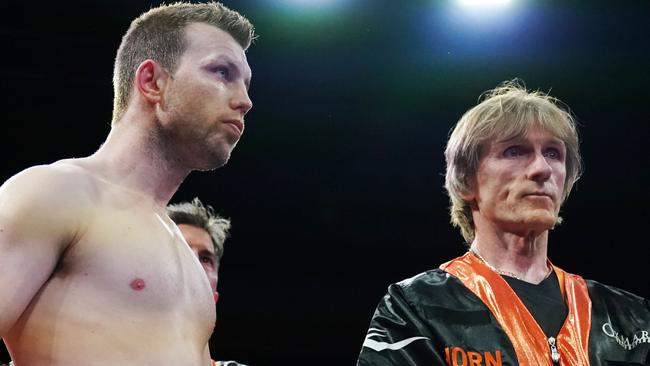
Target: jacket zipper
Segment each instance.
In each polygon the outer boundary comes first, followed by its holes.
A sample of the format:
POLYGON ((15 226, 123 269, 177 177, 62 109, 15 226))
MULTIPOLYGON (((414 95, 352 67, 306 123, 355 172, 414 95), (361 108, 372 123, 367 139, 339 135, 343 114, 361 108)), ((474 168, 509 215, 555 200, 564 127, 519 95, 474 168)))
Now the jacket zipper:
POLYGON ((555 365, 559 365, 560 355, 556 345, 556 340, 553 336, 548 338, 548 343, 550 348, 551 354, 551 358, 554 366, 555 365))

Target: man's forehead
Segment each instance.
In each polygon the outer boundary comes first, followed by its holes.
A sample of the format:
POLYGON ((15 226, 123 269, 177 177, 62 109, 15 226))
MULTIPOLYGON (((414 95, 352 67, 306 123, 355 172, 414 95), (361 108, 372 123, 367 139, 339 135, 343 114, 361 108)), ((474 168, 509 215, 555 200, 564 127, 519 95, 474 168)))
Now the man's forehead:
POLYGON ((508 135, 497 135, 490 139, 488 139, 488 143, 493 145, 497 144, 501 144, 515 142, 522 142, 534 140, 541 140, 545 142, 553 143, 564 144, 564 140, 552 131, 548 130, 540 129, 535 128, 508 135))
POLYGON ((215 26, 204 23, 192 23, 186 27, 185 36, 187 40, 187 45, 183 57, 195 57, 200 59, 204 63, 215 61, 220 61, 232 64, 241 72, 245 79, 250 79, 252 72, 248 63, 245 51, 239 43, 227 32, 215 26))
POLYGON ((206 229, 195 225, 190 223, 182 223, 177 225, 183 236, 186 240, 190 246, 195 247, 201 246, 207 248, 210 252, 214 252, 212 241, 210 234, 206 229))
POLYGON ((195 22, 188 25, 185 29, 185 36, 187 43, 187 50, 206 53, 211 53, 215 52, 227 54, 240 61, 246 61, 245 51, 239 43, 227 32, 216 26, 204 23, 195 22))

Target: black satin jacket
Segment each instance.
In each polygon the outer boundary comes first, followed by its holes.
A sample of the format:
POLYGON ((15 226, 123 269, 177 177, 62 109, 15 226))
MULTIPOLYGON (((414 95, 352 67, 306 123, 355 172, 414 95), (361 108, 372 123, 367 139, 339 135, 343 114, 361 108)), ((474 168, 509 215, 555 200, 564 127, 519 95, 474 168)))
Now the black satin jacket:
MULTIPOLYGON (((482 299, 469 290, 458 278, 440 269, 435 269, 390 286, 387 293, 376 309, 358 359, 357 366, 408 365, 426 366, 431 365, 465 365, 469 366, 490 365, 526 365, 531 362, 518 360, 513 344, 503 327, 482 299)), ((650 364, 650 307, 647 300, 619 289, 580 278, 588 291, 588 304, 582 304, 582 309, 589 309, 583 318, 590 319, 589 334, 577 334, 587 346, 588 362, 561 356, 559 363, 554 363, 549 356, 547 365, 577 366, 634 365, 650 364)), ((573 306, 577 308, 577 304, 568 303, 569 307, 573 306)))

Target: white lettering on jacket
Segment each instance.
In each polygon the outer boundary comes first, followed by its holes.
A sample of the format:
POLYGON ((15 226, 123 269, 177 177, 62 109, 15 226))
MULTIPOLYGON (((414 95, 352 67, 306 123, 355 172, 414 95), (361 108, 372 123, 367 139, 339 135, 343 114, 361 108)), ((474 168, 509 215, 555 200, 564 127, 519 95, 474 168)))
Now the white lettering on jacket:
POLYGON ((615 330, 611 323, 607 322, 608 323, 603 324, 602 329, 603 333, 609 337, 614 339, 621 347, 627 350, 631 350, 638 346, 639 344, 644 343, 650 343, 650 336, 648 331, 639 331, 635 333, 631 339, 627 336, 621 334, 619 331, 615 330))

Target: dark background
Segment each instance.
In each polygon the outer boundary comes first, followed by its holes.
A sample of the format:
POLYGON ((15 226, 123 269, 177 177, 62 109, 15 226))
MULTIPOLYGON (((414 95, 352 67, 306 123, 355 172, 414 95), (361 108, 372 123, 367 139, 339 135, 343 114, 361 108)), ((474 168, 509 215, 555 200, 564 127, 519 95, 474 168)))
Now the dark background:
MULTIPOLYGON (((649 48, 649 1, 512 1, 509 8, 483 9, 475 14, 451 1, 326 0, 224 1, 247 16, 256 26, 260 37, 248 53, 253 73, 251 96, 255 106, 247 117, 247 129, 228 166, 215 172, 191 174, 172 201, 188 200, 197 195, 233 221, 233 229, 221 267, 217 328, 210 344, 215 358, 236 360, 253 365, 351 365, 355 361, 376 304, 390 284, 436 266, 465 251, 459 233, 448 224, 447 199, 443 190, 443 151, 448 132, 463 112, 475 104, 480 93, 507 79, 521 77, 529 88, 550 91, 569 105, 581 124, 586 171, 564 208, 565 223, 551 233, 550 260, 567 270, 650 297, 647 278, 648 166, 649 48)), ((112 104, 112 64, 116 49, 131 20, 158 1, 116 0, 6 3, 2 6, 0 76, 3 89, 0 182, 29 166, 93 154, 108 133, 112 104)))

